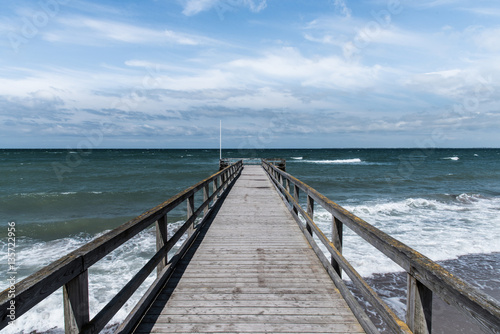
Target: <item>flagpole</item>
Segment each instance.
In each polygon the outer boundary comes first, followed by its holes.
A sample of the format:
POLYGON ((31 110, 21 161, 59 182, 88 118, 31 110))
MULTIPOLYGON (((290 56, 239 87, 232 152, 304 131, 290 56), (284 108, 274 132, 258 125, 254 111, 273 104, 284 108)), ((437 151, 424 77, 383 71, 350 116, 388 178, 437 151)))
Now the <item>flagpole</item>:
POLYGON ((221 119, 220 122, 220 161, 222 158, 222 130, 221 119))

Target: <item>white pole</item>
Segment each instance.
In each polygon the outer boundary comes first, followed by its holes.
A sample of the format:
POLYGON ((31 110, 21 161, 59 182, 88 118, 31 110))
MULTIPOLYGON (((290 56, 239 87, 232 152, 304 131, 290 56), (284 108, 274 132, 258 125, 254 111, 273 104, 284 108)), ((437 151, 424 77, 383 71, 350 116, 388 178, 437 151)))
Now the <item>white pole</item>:
POLYGON ((222 132, 221 119, 220 122, 220 159, 222 159, 222 132))

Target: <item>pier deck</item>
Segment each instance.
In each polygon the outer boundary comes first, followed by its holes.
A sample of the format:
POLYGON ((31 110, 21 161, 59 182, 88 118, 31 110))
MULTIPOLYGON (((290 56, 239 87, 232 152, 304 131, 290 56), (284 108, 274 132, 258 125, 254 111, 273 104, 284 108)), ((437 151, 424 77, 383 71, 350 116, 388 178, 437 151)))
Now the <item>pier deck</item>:
POLYGON ((213 222, 205 226, 186 255, 180 262, 166 285, 136 328, 134 333, 191 333, 210 332, 255 333, 365 333, 337 289, 300 229, 269 180, 267 175, 261 166, 246 166, 228 195, 213 222))

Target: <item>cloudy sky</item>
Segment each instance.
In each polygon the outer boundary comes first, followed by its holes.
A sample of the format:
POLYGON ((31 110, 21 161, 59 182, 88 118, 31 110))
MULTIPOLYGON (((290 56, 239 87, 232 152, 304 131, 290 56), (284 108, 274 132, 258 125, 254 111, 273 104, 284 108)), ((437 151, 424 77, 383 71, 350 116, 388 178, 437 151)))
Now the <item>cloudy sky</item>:
POLYGON ((217 148, 219 144, 219 122, 223 121, 223 146, 236 148, 331 147, 500 147, 500 5, 498 1, 416 0, 139 0, 19 0, 0 2, 0 148, 107 148, 217 148))

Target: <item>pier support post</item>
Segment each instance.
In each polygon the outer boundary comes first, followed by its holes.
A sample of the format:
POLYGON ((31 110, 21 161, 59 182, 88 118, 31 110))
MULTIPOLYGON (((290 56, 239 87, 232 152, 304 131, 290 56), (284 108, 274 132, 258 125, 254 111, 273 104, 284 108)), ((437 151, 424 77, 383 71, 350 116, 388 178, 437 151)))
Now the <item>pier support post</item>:
MULTIPOLYGON (((307 199, 307 213, 313 221, 314 213, 314 199, 310 196, 308 194, 307 199)), ((306 221, 306 228, 309 234, 312 235, 312 229, 308 223, 306 221)))
POLYGON ((407 276, 408 281, 407 304, 406 322, 408 326, 414 334, 431 334, 432 306, 432 291, 415 278, 409 273, 407 276))
MULTIPOLYGON (((299 188, 295 183, 294 185, 294 198, 297 203, 299 203, 299 188)), ((295 208, 293 208, 294 213, 297 214, 298 214, 298 210, 295 208)))
MULTIPOLYGON (((213 181, 213 193, 217 193, 218 187, 218 177, 216 177, 213 181)), ((214 199, 215 201, 218 197, 218 194, 217 194, 214 199)))
MULTIPOLYGON (((168 235, 167 216, 166 214, 157 221, 156 222, 156 249, 157 251, 163 247, 167 242, 168 240, 168 235)), ((162 261, 158 264, 157 269, 157 277, 161 272, 165 267, 168 262, 168 254, 166 254, 162 261)))
MULTIPOLYGON (((209 185, 208 183, 204 186, 203 191, 203 201, 206 202, 208 200, 209 196, 209 185)), ((204 214, 205 216, 208 212, 210 204, 208 202, 208 204, 204 209, 204 214)))
MULTIPOLYGON (((188 219, 193 215, 194 211, 194 194, 187 198, 187 219, 188 219)), ((187 231, 188 233, 188 237, 191 236, 194 230, 194 226, 195 222, 193 221, 189 227, 187 231)))
MULTIPOLYGON (((343 238, 343 225, 341 221, 339 220, 334 216, 332 216, 332 242, 336 249, 341 253, 342 253, 343 238)), ((331 263, 333 267, 339 276, 340 277, 342 277, 342 270, 336 260, 335 260, 333 256, 332 255, 331 262, 331 263)))
POLYGON ((63 286, 64 315, 65 329, 65 334, 75 334, 80 333, 84 325, 89 322, 89 303, 88 280, 88 272, 86 269, 84 272, 74 278, 63 286))

